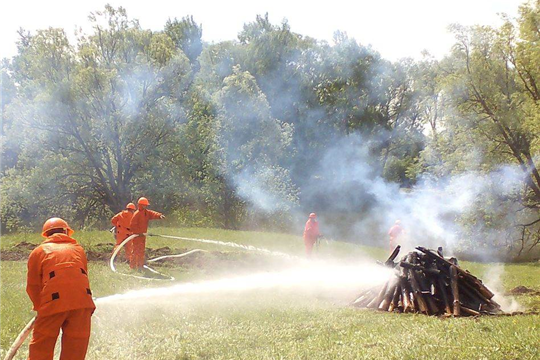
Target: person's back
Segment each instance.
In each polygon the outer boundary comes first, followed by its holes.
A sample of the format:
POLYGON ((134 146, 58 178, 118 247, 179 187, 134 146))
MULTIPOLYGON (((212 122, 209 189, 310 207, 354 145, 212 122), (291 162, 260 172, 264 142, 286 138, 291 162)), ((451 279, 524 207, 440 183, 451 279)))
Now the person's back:
POLYGON ((27 292, 33 304, 33 308, 37 313, 32 338, 29 347, 29 360, 52 360, 57 337, 62 329, 62 348, 59 360, 81 360, 85 358, 90 335, 91 319, 95 306, 93 301, 88 278, 87 259, 83 248, 71 237, 73 231, 64 220, 57 218, 50 218, 44 225, 42 234, 46 239, 37 247, 31 253, 28 261, 27 292))
POLYGON ((82 308, 94 308, 87 273, 87 260, 83 248, 73 239, 65 234, 57 233, 50 236, 31 253, 28 262, 28 285, 35 285, 40 287, 39 300, 36 295, 33 296, 34 308, 40 315, 48 315, 60 312, 82 308))

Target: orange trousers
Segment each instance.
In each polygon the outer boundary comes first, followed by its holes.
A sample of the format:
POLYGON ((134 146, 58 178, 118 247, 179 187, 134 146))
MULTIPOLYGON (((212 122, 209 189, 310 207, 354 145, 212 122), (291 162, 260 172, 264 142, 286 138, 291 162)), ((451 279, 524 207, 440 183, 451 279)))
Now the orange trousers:
POLYGON ((313 247, 317 240, 317 238, 313 238, 306 237, 304 240, 306 255, 307 257, 311 257, 313 247))
POLYGON ((131 241, 133 243, 132 248, 131 256, 129 257, 130 267, 132 269, 142 269, 145 262, 145 248, 146 236, 139 236, 131 241))
POLYGON ((94 309, 78 309, 46 316, 38 316, 34 325, 33 333, 31 341, 29 345, 29 355, 28 360, 52 360, 54 355, 54 348, 61 328, 62 330, 61 351, 60 360, 84 360, 86 355, 90 336, 91 322, 91 317, 94 309))
POLYGON ((389 246, 390 248, 390 252, 392 252, 397 245, 400 238, 400 236, 398 236, 394 237, 390 236, 389 246))
MULTIPOLYGON (((133 249, 133 240, 127 243, 126 243, 124 247, 123 246, 124 254, 124 259, 128 260, 129 261, 132 255, 133 249)), ((113 249, 113 252, 124 240, 130 236, 129 234, 117 234, 116 239, 116 243, 113 249)), ((122 251, 120 251, 118 255, 118 258, 122 259, 122 251)))

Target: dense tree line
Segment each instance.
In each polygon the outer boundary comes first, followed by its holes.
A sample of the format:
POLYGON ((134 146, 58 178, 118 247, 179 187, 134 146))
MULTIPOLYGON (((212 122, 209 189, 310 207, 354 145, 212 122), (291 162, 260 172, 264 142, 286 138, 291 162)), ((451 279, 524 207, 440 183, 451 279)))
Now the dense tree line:
MULTIPOLYGON (((508 19, 501 28, 455 26, 456 44, 444 59, 386 61, 374 50, 337 31, 331 44, 292 32, 287 22, 273 24, 266 14, 245 25, 236 40, 210 44, 203 42, 203 27, 191 17, 169 20, 161 31, 145 30, 121 8, 108 7, 89 16, 93 32, 79 35, 75 44, 69 42, 64 30, 51 28, 31 33, 20 30, 17 55, 2 62, 2 162, 1 211, 3 231, 33 229, 53 212, 77 222, 79 226, 100 226, 129 201, 144 194, 182 224, 237 228, 247 226, 286 229, 297 211, 362 212, 370 207, 370 198, 352 196, 346 209, 335 201, 336 197, 357 192, 356 184, 344 182, 339 188, 324 187, 339 175, 318 163, 337 142, 361 135, 371 176, 409 189, 424 178, 437 182, 452 175, 470 171, 488 173, 505 165, 516 165, 521 173, 519 189, 509 195, 485 197, 485 203, 505 204, 507 212, 513 212, 510 229, 499 237, 522 253, 539 242, 540 177, 537 166, 539 150, 540 6, 538 1, 521 7, 518 19, 508 19)), ((465 224, 485 223, 502 231, 509 223, 496 218, 503 215, 479 202, 477 211, 467 214, 465 224)))

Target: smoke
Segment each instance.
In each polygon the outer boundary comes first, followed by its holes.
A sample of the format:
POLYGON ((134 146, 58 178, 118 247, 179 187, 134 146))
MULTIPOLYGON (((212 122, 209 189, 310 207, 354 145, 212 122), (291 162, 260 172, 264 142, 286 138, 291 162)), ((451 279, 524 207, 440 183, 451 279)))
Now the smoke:
MULTIPOLYGON (((393 64, 383 60, 377 52, 363 46, 343 34, 337 34, 335 44, 305 42, 264 19, 260 19, 266 26, 253 39, 250 32, 240 34, 240 43, 232 42, 211 46, 202 52, 199 79, 208 85, 208 98, 217 106, 219 122, 219 143, 226 161, 221 173, 234 188, 236 194, 253 212, 269 216, 282 215, 281 231, 287 226, 296 233, 301 233, 303 223, 311 211, 319 215, 322 232, 328 237, 387 247, 388 241, 387 230, 399 218, 407 233, 400 239, 406 251, 418 245, 433 247, 443 246, 447 254, 467 252, 485 260, 499 253, 509 254, 516 217, 518 201, 507 201, 517 198, 523 184, 523 173, 518 167, 504 166, 485 174, 483 152, 473 146, 458 161, 469 164, 469 172, 436 179, 421 176, 413 187, 402 188, 401 184, 383 179, 388 162, 398 159, 415 140, 423 144, 422 123, 418 118, 415 95, 403 89, 412 84, 410 77, 411 63, 393 64), (397 94, 402 94, 409 101, 398 105, 408 108, 394 118, 397 94), (392 140, 394 153, 386 160, 382 155, 392 140), (288 38, 287 42, 280 42, 274 38, 278 33, 288 38), (378 119, 377 115, 388 116, 391 120, 378 119), (379 108, 389 107, 388 114, 379 108)), ((257 22, 246 27, 257 27, 257 22)))
POLYGON ((400 239, 406 251, 419 245, 433 247, 443 246, 448 254, 465 250, 482 255, 486 259, 492 256, 500 247, 491 246, 501 242, 501 235, 497 230, 493 230, 481 219, 474 219, 472 228, 462 222, 464 218, 478 212, 477 206, 481 205, 484 212, 505 216, 497 221, 510 224, 513 219, 515 209, 502 208, 497 199, 504 199, 515 195, 523 183, 523 175, 519 167, 503 166, 489 173, 469 172, 435 181, 428 178, 421 178, 412 189, 402 189, 399 185, 383 179, 371 150, 371 143, 362 136, 357 134, 337 138, 319 159, 313 159, 314 171, 301 180, 301 199, 303 204, 308 204, 313 207, 304 211, 289 199, 279 197, 277 192, 269 192, 268 184, 260 181, 260 177, 249 175, 236 178, 241 196, 254 206, 269 211, 275 210, 278 204, 286 204, 297 219, 304 219, 309 211, 316 211, 321 219, 321 230, 326 236, 342 238, 352 238, 359 242, 387 247, 387 230, 399 218, 407 234, 400 239), (477 239, 482 242, 474 244, 477 239))
POLYGON ((503 264, 496 264, 498 265, 493 265, 488 268, 484 275, 486 286, 495 294, 493 300, 500 304, 503 311, 509 313, 520 311, 525 311, 524 307, 517 302, 512 296, 503 295, 504 293, 504 288, 502 284, 501 278, 505 270, 503 264))

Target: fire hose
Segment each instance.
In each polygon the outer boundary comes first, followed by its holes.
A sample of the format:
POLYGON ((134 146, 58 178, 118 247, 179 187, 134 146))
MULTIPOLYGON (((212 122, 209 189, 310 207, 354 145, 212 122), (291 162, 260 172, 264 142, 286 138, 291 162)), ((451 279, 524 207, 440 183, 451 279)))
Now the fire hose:
MULTIPOLYGON (((161 278, 152 278, 119 272, 116 268, 114 264, 116 257, 120 251, 126 244, 134 239, 139 236, 144 235, 155 236, 148 234, 134 234, 123 240, 121 244, 117 246, 112 255, 109 262, 110 267, 113 272, 124 276, 128 276, 140 279, 151 280, 176 280, 172 276, 161 273, 152 268, 147 265, 143 265, 143 268, 157 275, 161 276, 161 278)), ((166 255, 151 259, 147 260, 147 264, 168 258, 180 258, 198 252, 203 252, 206 250, 199 249, 196 249, 180 254, 166 255)))
POLYGON ((18 350, 22 345, 30 333, 34 325, 36 318, 37 317, 33 317, 27 324, 20 333, 15 340, 4 358, 4 360, 12 360, 16 354, 18 350))
MULTIPOLYGON (((231 242, 225 242, 216 240, 181 237, 175 236, 155 234, 146 233, 144 234, 134 234, 123 240, 121 244, 117 246, 112 255, 109 262, 110 267, 113 272, 121 275, 148 280, 174 280, 174 277, 163 274, 146 265, 142 266, 147 270, 163 277, 162 279, 152 278, 118 272, 114 264, 115 259, 122 248, 129 242, 141 235, 148 236, 155 236, 165 238, 196 242, 213 244, 218 245, 239 248, 246 250, 259 252, 271 255, 289 258, 292 259, 296 257, 284 253, 272 251, 262 248, 255 247, 251 245, 244 245, 231 242)), ((4 358, 4 360, 12 360, 30 333, 35 323, 36 317, 30 320, 17 337, 4 358)), ((170 255, 166 255, 147 260, 147 264, 168 258, 180 258, 198 252, 204 252, 205 250, 199 249, 195 249, 185 253, 170 255)))

